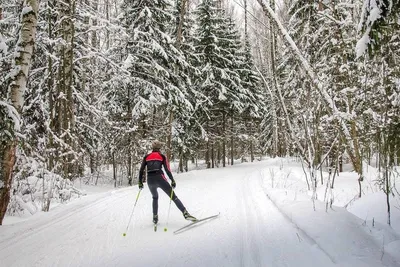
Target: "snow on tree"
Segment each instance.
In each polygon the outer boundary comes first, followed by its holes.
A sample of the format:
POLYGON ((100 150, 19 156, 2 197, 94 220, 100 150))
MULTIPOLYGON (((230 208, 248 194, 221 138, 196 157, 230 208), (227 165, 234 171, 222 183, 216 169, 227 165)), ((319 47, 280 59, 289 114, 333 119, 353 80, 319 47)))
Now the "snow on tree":
MULTIPOLYGON (((7 100, 18 113, 22 112, 24 101, 24 94, 26 89, 27 81, 32 59, 36 34, 38 7, 38 1, 34 0, 26 0, 21 11, 21 27, 19 32, 19 36, 13 56, 12 68, 9 74, 10 80, 8 91, 10 96, 7 100)), ((10 198, 12 181, 13 181, 13 168, 16 161, 16 154, 19 128, 15 128, 16 124, 12 127, 7 121, 11 120, 7 116, 9 113, 3 111, 1 112, 3 124, 6 122, 9 134, 1 133, 1 138, 0 142, 1 148, 0 160, 1 164, 0 180, 3 182, 0 188, 0 225, 1 225, 7 209, 10 198)), ((1 105, 1 110, 8 107, 1 105)))
POLYGON ((174 73, 174 69, 178 67, 183 67, 188 64, 181 52, 174 45, 167 25, 173 18, 170 12, 168 2, 162 1, 145 1, 135 2, 125 1, 123 5, 124 12, 123 23, 127 30, 128 37, 127 42, 127 50, 130 60, 128 71, 131 73, 132 80, 130 85, 134 102, 131 112, 134 119, 138 119, 143 115, 147 115, 153 112, 153 108, 166 105, 171 106, 177 106, 179 102, 188 105, 185 99, 186 92, 179 85, 180 78, 174 73))
MULTIPOLYGON (((225 1, 156 0, 130 1, 88 0, 40 1, 35 47, 26 86, 16 82, 15 51, 22 51, 17 46, 22 14, 29 14, 30 9, 20 5, 20 0, 10 0, 0 5, 0 71, 0 135, 3 147, 18 138, 19 149, 12 156, 15 161, 13 189, 9 210, 33 213, 40 209, 49 210, 51 201, 64 201, 79 193, 72 185, 74 180, 86 176, 86 183, 97 183, 101 164, 113 164, 114 186, 122 185, 126 180, 132 185, 137 175, 134 170, 154 137, 166 141, 168 155, 179 161, 179 170, 183 172, 189 159, 205 158, 209 167, 225 166, 227 161, 269 153, 274 156, 300 155, 308 164, 314 188, 320 181, 317 172, 326 162, 332 168, 340 168, 341 159, 352 161, 356 171, 360 172, 364 160, 371 160, 374 154, 379 155, 378 166, 393 166, 399 156, 399 66, 398 1, 366 1, 362 9, 361 3, 348 0, 332 1, 311 1, 285 0, 284 8, 277 9, 276 1, 270 1, 270 7, 260 0, 261 9, 254 10, 256 19, 252 28, 255 33, 251 37, 245 25, 244 36, 225 7, 225 1), (355 54, 359 38, 369 41, 369 53, 355 54), (364 36, 357 35, 357 25, 360 17, 359 29, 364 36), (19 90, 8 91, 17 85, 19 90)), ((381 175, 381 187, 388 193, 391 189, 390 177, 381 175)), ((2 179, 1 188, 11 185, 2 179)), ((368 47, 360 41, 359 48, 368 47)))
POLYGON ((390 27, 395 27, 398 23, 400 8, 400 1, 396 0, 364 0, 360 22, 358 28, 362 32, 362 36, 358 42, 356 48, 357 57, 362 56, 367 50, 371 53, 379 47, 381 43, 385 43, 385 40, 382 40, 381 32, 386 30, 384 29, 390 27))

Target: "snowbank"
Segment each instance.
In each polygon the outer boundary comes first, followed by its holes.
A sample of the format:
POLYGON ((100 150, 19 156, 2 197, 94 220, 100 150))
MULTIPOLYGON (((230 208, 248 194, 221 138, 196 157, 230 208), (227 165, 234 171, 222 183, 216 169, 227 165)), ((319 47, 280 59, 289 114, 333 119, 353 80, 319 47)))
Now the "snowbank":
MULTIPOLYGON (((317 200, 313 203, 311 199, 312 193, 308 189, 304 171, 299 163, 285 159, 279 159, 282 166, 276 166, 276 159, 274 159, 275 165, 271 164, 267 161, 267 165, 262 174, 264 190, 268 196, 288 219, 313 242, 329 254, 333 261, 337 263, 340 258, 340 266, 346 265, 351 266, 355 258, 364 262, 366 266, 379 266, 377 259, 381 259, 386 266, 393 266, 400 263, 400 230, 400 220, 399 197, 392 198, 392 227, 387 225, 386 198, 385 194, 380 191, 374 181, 377 176, 377 169, 370 167, 365 170, 365 180, 362 187, 363 195, 360 199, 356 197, 358 193, 357 174, 349 172, 341 174, 336 178, 332 196, 333 205, 326 204, 325 198, 326 186, 321 184, 319 176, 319 186, 317 190, 317 200)), ((329 173, 323 172, 323 178, 326 184, 329 173)))

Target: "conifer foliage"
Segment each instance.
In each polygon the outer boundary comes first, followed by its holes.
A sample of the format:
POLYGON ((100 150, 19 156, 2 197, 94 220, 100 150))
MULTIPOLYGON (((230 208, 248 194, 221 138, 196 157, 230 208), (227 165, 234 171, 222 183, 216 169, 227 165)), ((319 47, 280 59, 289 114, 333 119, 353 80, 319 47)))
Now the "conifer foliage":
POLYGON ((230 162, 254 152, 258 129, 255 122, 260 116, 262 94, 254 71, 249 44, 245 49, 237 27, 220 2, 207 0, 200 3, 186 0, 169 1, 165 0, 94 0, 38 1, 36 36, 31 60, 28 65, 30 70, 24 90, 12 90, 14 53, 18 49, 18 36, 22 33, 23 15, 29 13, 18 0, 0 1, 0 64, 1 68, 0 133, 2 148, 18 148, 13 154, 14 169, 6 183, 0 181, 0 191, 10 195, 10 205, 1 197, 0 204, 11 213, 48 211, 54 201, 63 202, 82 193, 72 185, 77 179, 88 184, 102 182, 104 166, 110 166, 114 185, 134 184, 137 174, 137 168, 150 143, 156 138, 168 143, 169 154, 173 160, 179 160, 179 171, 187 170, 187 161, 207 158, 210 167, 225 165, 230 152, 230 162), (14 107, 10 97, 12 92, 19 93, 18 108, 14 107))
MULTIPOLYGON (((257 78, 254 72, 251 68, 251 61, 247 61, 245 50, 235 26, 227 15, 223 9, 219 8, 219 1, 207 0, 203 0, 199 5, 196 11, 198 26, 196 30, 196 37, 195 44, 196 54, 200 60, 198 67, 201 73, 199 78, 195 82, 199 90, 207 97, 207 101, 204 107, 204 112, 207 116, 202 116, 202 124, 207 134, 207 147, 206 160, 209 166, 214 164, 214 144, 217 150, 222 153, 223 166, 225 165, 227 133, 232 136, 240 134, 234 128, 234 124, 244 118, 246 109, 252 108, 251 116, 256 117, 259 103, 255 101, 260 99, 259 91, 253 89, 257 83, 257 78), (230 124, 228 133, 228 118, 230 118, 230 124)), ((251 124, 248 128, 252 128, 251 124)))
POLYGON ((104 169, 109 168, 115 186, 134 184, 141 159, 155 138, 163 141, 170 160, 178 162, 178 171, 187 170, 188 161, 204 160, 208 168, 224 166, 238 160, 254 159, 269 152, 274 156, 301 156, 309 171, 306 177, 311 189, 324 182, 317 172, 325 166, 341 171, 342 162, 350 162, 362 181, 364 164, 378 158, 377 165, 388 171, 378 179, 388 196, 391 191, 390 173, 400 157, 400 108, 399 1, 391 0, 362 1, 342 0, 335 1, 309 0, 257 1, 260 5, 254 10, 245 10, 252 14, 250 24, 246 15, 244 30, 229 12, 230 6, 221 0, 45 0, 0 0, 0 225, 5 213, 48 211, 53 201, 66 201, 82 193, 73 186, 76 180, 95 185, 104 178, 104 169))
POLYGON ((142 1, 125 1, 122 7, 124 11, 123 20, 123 24, 126 28, 127 32, 127 69, 131 74, 132 79, 131 86, 135 88, 133 98, 138 100, 131 111, 136 115, 134 116, 147 115, 146 112, 152 112, 152 107, 156 107, 168 105, 176 106, 180 103, 185 102, 185 95, 184 88, 180 86, 180 79, 174 71, 179 68, 182 69, 188 66, 181 51, 175 47, 170 34, 173 28, 168 26, 173 19, 171 12, 171 8, 166 1, 161 0, 155 1, 146 0, 142 1))

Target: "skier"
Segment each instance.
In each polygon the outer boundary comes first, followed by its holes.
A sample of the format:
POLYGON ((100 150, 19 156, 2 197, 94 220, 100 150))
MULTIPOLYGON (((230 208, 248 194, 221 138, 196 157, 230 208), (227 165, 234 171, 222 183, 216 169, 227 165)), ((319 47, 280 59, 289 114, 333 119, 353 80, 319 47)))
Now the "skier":
POLYGON ((196 221, 197 219, 189 214, 183 204, 178 198, 172 188, 176 188, 176 183, 169 168, 169 164, 165 156, 160 151, 162 144, 160 141, 156 140, 152 143, 152 152, 144 157, 141 166, 139 173, 139 189, 143 189, 143 172, 147 166, 147 179, 148 186, 152 195, 153 200, 152 204, 153 212, 153 223, 157 225, 158 219, 158 194, 157 189, 160 188, 173 200, 176 205, 181 211, 185 219, 192 221, 196 221), (168 182, 163 172, 162 167, 163 167, 171 181, 171 186, 168 182))

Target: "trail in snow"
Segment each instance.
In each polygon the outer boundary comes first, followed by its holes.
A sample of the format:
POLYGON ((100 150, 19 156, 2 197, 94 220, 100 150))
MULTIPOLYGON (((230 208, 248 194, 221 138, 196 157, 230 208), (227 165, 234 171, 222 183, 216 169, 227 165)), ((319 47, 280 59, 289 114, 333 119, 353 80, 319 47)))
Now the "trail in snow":
POLYGON ((313 243, 303 236, 280 212, 266 196, 262 187, 261 174, 257 171, 246 177, 244 183, 244 187, 242 191, 243 197, 243 217, 247 222, 247 227, 243 227, 246 234, 242 242, 248 246, 244 254, 247 259, 242 266, 333 266, 333 263, 329 257, 313 243))
POLYGON ((188 266, 245 266, 249 267, 264 266, 336 266, 334 260, 313 241, 296 228, 274 205, 267 197, 262 186, 261 170, 265 168, 264 163, 246 164, 211 170, 195 171, 176 176, 178 186, 175 192, 190 212, 200 218, 220 212, 220 217, 177 235, 171 233, 187 223, 177 208, 172 204, 167 233, 162 231, 166 224, 169 198, 160 191, 159 208, 160 223, 158 232, 153 232, 151 209, 152 198, 147 188, 142 192, 126 237, 122 236, 127 224, 137 192, 137 187, 119 190, 111 194, 104 194, 103 198, 83 199, 60 208, 55 214, 14 225, 0 227, 0 250, 1 266, 17 267, 32 266, 148 266, 169 266, 173 267, 188 266), (61 212, 64 207, 68 213, 61 212))

